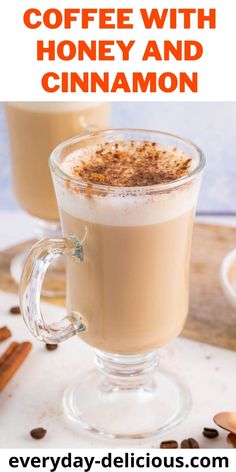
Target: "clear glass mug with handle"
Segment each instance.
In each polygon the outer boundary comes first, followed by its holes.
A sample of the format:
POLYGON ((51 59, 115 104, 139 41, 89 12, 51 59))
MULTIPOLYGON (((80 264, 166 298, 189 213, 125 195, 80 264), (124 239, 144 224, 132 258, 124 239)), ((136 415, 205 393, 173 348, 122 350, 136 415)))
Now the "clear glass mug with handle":
POLYGON ((189 268, 193 222, 198 193, 205 161, 203 154, 197 146, 188 141, 167 133, 152 131, 123 129, 102 131, 71 139, 58 146, 50 156, 50 166, 58 203, 64 238, 43 240, 34 246, 26 261, 20 285, 21 308, 25 321, 33 335, 46 343, 58 343, 76 335, 96 350, 96 369, 78 375, 78 379, 66 388, 63 400, 66 415, 82 428, 113 438, 143 438, 157 435, 171 428, 184 418, 190 407, 189 391, 174 377, 158 368, 158 350, 180 334, 188 312, 189 268), (92 146, 109 142, 115 145, 120 142, 150 142, 184 151, 192 160, 191 169, 188 175, 167 183, 143 187, 116 187, 97 184, 90 186, 61 169, 61 163, 69 156, 78 153, 82 156, 92 146), (62 321, 50 325, 45 322, 40 306, 40 296, 43 279, 48 267, 58 256, 65 256, 67 271, 66 279, 67 289, 66 306, 67 314, 62 321))
MULTIPOLYGON (((110 110, 110 104, 105 102, 6 102, 5 107, 8 129, 13 185, 16 198, 22 209, 33 217, 35 225, 35 235, 37 239, 62 236, 57 204, 48 166, 48 157, 56 145, 72 136, 86 133, 95 129, 103 129, 109 126, 110 110)), ((65 294, 65 269, 63 264, 57 263, 50 269, 44 284, 43 291, 45 296, 59 296, 65 294)), ((33 242, 25 243, 25 249, 12 259, 10 268, 13 279, 19 283, 25 257, 33 242)))

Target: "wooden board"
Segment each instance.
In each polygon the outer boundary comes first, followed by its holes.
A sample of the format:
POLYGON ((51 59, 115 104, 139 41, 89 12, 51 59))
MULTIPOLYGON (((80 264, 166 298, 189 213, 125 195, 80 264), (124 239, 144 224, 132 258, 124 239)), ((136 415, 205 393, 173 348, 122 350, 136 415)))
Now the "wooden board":
POLYGON ((221 263, 223 258, 228 252, 236 247, 236 229, 228 227, 212 225, 202 225, 196 224, 194 229, 192 255, 191 271, 190 298, 190 307, 189 316, 184 331, 183 335, 188 338, 204 342, 236 351, 236 310, 231 307, 222 290, 219 276, 221 263))
MULTIPOLYGON (((219 276, 221 261, 226 253, 236 247, 236 229, 220 226, 196 224, 194 230, 192 255, 191 274, 190 313, 182 336, 195 340, 201 341, 221 347, 231 349, 236 351, 236 311, 230 305, 224 295, 220 285, 219 276)), ((11 259, 21 250, 27 245, 23 244, 4 251, 0 252, 0 290, 17 293, 17 286, 11 279, 9 268, 11 259)), ((51 302, 61 305, 64 303, 64 299, 51 299, 51 302)))

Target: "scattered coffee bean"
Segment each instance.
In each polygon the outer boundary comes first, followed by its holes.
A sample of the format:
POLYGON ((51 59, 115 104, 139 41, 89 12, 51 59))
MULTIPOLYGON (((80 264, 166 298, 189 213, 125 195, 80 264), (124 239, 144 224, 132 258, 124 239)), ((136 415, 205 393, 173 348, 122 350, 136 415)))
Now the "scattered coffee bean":
POLYGON ((9 310, 11 314, 16 315, 21 314, 21 311, 20 306, 14 306, 9 309, 11 310, 9 310))
POLYGON ((193 438, 189 438, 184 440, 181 442, 181 448, 185 449, 190 448, 199 448, 199 443, 193 438))
POLYGON ((204 437, 211 439, 215 438, 219 436, 219 432, 216 429, 212 428, 204 428, 202 433, 204 437))
POLYGON ((236 434, 232 433, 228 434, 227 438, 227 442, 231 447, 236 448, 236 434))
POLYGON ((37 440, 41 439, 45 436, 47 432, 48 431, 41 427, 37 428, 36 428, 30 431, 30 433, 31 437, 37 440))
POLYGON ((58 345, 56 344, 47 344, 45 345, 47 350, 49 351, 53 351, 57 349, 58 347, 58 345))
POLYGON ((170 441, 162 441, 160 445, 160 448, 163 449, 171 449, 178 448, 178 444, 177 441, 173 440, 168 440, 170 441))

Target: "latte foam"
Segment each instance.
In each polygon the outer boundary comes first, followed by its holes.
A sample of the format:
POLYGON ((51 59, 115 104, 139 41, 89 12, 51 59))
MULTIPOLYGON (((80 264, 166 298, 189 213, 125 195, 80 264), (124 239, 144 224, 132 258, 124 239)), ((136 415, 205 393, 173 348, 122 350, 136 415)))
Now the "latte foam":
POLYGON ((55 178, 55 185, 59 204, 66 213, 76 218, 94 223, 115 226, 140 226, 161 223, 178 217, 194 208, 200 181, 198 177, 190 182, 181 182, 171 189, 158 191, 158 186, 146 189, 145 182, 157 183, 173 182, 177 179, 189 175, 194 161, 180 150, 161 146, 155 143, 121 142, 117 143, 110 142, 104 145, 97 145, 79 149, 66 156, 60 165, 61 170, 68 176, 68 180, 62 182, 55 178), (94 173, 95 173, 95 183, 104 184, 104 176, 109 179, 109 185, 106 179, 105 192, 93 191, 94 173), (81 192, 80 181, 88 186, 81 192), (69 177, 78 180, 78 186, 74 180, 70 181, 69 177), (114 158, 118 153, 117 164, 114 158), (116 185, 115 192, 111 184, 116 185), (155 157, 157 161, 155 166, 155 157))

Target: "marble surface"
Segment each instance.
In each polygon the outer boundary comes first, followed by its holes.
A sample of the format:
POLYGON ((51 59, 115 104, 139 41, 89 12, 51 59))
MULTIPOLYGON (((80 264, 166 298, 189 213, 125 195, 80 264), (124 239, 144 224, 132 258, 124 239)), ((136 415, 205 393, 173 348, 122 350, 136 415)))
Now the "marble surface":
MULTIPOLYGON (((135 127, 165 130, 184 136, 197 143, 203 150, 207 158, 207 164, 198 206, 198 210, 202 212, 231 212, 236 213, 236 203, 235 199, 236 191, 236 140, 235 136, 236 116, 236 102, 222 102, 212 103, 208 102, 198 103, 158 103, 121 102, 112 104, 112 127, 135 127)), ((13 194, 11 184, 9 150, 5 118, 2 105, 0 105, 0 186, 1 190, 0 199, 0 209, 19 209, 13 194)))

